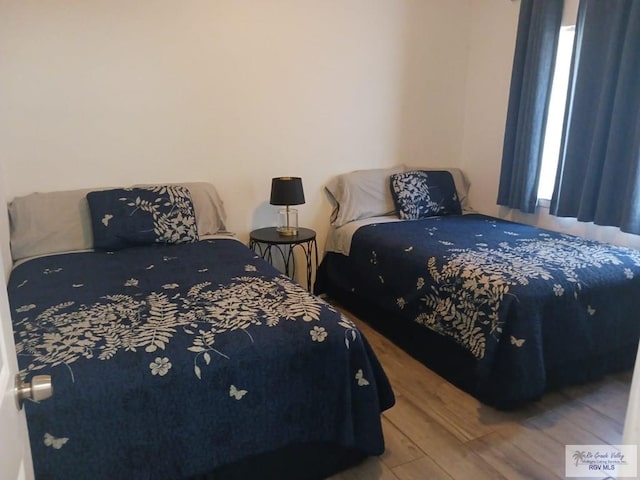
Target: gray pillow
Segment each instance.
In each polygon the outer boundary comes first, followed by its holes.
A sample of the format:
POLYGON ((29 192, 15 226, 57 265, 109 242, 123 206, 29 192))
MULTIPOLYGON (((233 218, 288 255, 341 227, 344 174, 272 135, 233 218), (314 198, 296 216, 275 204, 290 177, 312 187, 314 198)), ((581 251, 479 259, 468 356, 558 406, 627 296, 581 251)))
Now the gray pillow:
MULTIPOLYGON (((12 259, 16 261, 33 256, 81 250, 88 250, 94 248, 90 212, 86 197, 89 192, 108 188, 95 188, 42 193, 34 193, 13 199, 9 205, 9 210, 12 259)), ((200 236, 214 234, 225 230, 226 216, 223 203, 213 185, 205 182, 178 183, 189 189, 191 194, 196 216, 197 228, 200 236)))
POLYGON ((359 170, 339 175, 330 181, 325 187, 334 207, 331 217, 331 225, 338 227, 355 220, 377 216, 394 214, 396 210, 389 186, 390 175, 405 171, 404 165, 390 168, 359 170))
POLYGON ((78 190, 43 193, 36 192, 25 196, 15 198, 9 205, 11 254, 14 261, 33 256, 59 252, 91 249, 93 245, 93 238, 88 204, 86 200, 86 195, 91 189, 78 190))

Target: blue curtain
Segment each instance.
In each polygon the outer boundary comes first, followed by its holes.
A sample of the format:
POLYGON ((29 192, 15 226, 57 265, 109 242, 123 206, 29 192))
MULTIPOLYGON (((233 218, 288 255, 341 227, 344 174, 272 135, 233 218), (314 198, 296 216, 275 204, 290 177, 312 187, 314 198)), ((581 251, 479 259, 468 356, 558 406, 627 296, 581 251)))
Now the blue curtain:
POLYGON ((640 0, 581 0, 576 28, 576 43, 566 109, 563 142, 550 210, 553 215, 574 217, 581 221, 590 221, 602 225, 619 226, 623 231, 640 234, 640 0))
POLYGON ((563 0, 522 0, 520 9, 511 83, 497 203, 531 213, 535 211, 537 199, 537 188, 541 165, 542 150, 558 40, 562 17, 563 0))

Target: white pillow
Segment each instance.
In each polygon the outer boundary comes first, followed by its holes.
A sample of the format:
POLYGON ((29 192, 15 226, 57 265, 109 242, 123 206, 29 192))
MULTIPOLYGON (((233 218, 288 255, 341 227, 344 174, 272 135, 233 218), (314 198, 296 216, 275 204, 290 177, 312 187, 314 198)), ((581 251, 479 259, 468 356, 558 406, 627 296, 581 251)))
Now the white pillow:
POLYGON ((359 170, 339 175, 330 181, 325 187, 334 206, 331 216, 331 225, 338 227, 355 220, 377 216, 392 214, 396 211, 390 188, 390 175, 404 171, 405 167, 401 165, 393 168, 359 170))

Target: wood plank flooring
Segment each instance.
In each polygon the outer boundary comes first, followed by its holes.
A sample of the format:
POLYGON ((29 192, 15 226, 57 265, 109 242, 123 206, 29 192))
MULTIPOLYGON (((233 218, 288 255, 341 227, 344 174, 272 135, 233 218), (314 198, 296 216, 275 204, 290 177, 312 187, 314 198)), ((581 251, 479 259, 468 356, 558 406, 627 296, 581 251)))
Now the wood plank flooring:
POLYGON ((329 480, 416 480, 439 479, 565 479, 565 444, 620 444, 631 381, 631 372, 609 376, 600 382, 569 388, 545 395, 541 400, 515 412, 501 412, 482 404, 418 362, 370 327, 342 309, 359 326, 373 347, 389 378, 396 395, 396 405, 382 415, 386 449, 382 456, 368 459, 362 464, 334 476, 329 480))

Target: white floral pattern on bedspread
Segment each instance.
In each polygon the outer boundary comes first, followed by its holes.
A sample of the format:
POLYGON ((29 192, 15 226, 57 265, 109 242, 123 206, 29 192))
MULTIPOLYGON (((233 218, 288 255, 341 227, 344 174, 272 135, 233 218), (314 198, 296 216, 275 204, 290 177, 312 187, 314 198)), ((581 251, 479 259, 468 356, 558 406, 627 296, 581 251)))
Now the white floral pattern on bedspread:
MULTIPOLYGON (((225 356, 214 347, 216 336, 237 330, 246 330, 251 326, 274 327, 281 321, 320 321, 322 308, 332 308, 322 300, 309 294, 298 285, 283 278, 269 280, 251 277, 237 277, 228 285, 214 287, 210 281, 191 286, 184 298, 179 294, 169 296, 163 292, 151 293, 144 299, 122 294, 105 296, 98 303, 77 306, 75 301, 68 301, 51 306, 32 320, 28 318, 16 322, 21 328, 17 348, 18 354, 31 356, 32 361, 26 369, 36 371, 47 366, 70 365, 81 357, 108 360, 121 350, 135 352, 140 348, 149 353, 164 350, 178 330, 192 337, 191 345, 186 349, 196 354, 196 359, 203 355, 208 366, 211 352, 225 356)), ((356 328, 350 320, 343 318, 339 325, 356 328)), ((202 370, 194 360, 194 372, 200 379, 202 370)), ((138 284, 130 279, 125 285, 138 284)), ((323 328, 321 338, 326 338, 327 334, 323 328)), ((16 311, 26 311, 20 307, 16 311)))
POLYGON ((535 279, 547 281, 555 296, 559 297, 569 293, 577 300, 582 289, 581 274, 588 269, 601 269, 605 266, 618 266, 623 264, 623 259, 631 260, 636 267, 640 267, 640 251, 622 249, 614 250, 608 245, 586 241, 564 235, 552 236, 543 232, 538 238, 517 238, 513 244, 501 242, 496 249, 482 246, 471 249, 451 248, 444 264, 438 265, 435 257, 429 257, 427 264, 428 274, 434 283, 421 299, 428 311, 415 316, 415 321, 443 334, 451 336, 478 358, 484 358, 488 335, 498 338, 502 332, 504 320, 499 314, 505 297, 512 295, 517 301, 517 293, 512 292, 515 285, 525 286, 535 279), (571 292, 567 292, 561 284, 570 286, 571 292))

